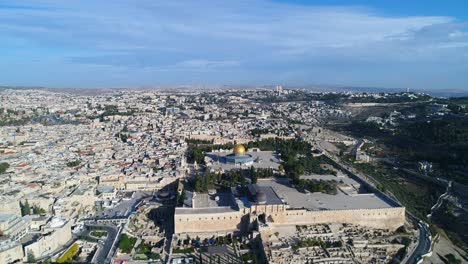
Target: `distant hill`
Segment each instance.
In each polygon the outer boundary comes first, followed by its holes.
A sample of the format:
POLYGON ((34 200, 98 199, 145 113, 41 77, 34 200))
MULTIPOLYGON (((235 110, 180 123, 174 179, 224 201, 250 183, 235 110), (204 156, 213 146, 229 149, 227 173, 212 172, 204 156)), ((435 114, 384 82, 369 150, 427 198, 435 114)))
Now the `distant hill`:
MULTIPOLYGON (((77 88, 71 87, 57 88, 53 88, 38 86, 0 86, 0 90, 5 89, 31 89, 55 91, 89 95, 106 93, 117 90, 126 90, 130 89, 137 90, 146 90, 175 91, 197 91, 212 90, 235 89, 269 89, 267 90, 275 89, 275 85, 160 85, 140 87, 113 87, 77 88)), ((297 89, 306 90, 314 92, 359 92, 378 93, 382 92, 387 93, 394 93, 405 92, 407 88, 395 88, 373 87, 350 86, 330 85, 312 85, 294 86, 284 85, 284 88, 289 89, 297 89)), ((461 97, 468 96, 468 90, 446 89, 429 90, 419 89, 410 89, 411 92, 425 93, 435 97, 461 97)))

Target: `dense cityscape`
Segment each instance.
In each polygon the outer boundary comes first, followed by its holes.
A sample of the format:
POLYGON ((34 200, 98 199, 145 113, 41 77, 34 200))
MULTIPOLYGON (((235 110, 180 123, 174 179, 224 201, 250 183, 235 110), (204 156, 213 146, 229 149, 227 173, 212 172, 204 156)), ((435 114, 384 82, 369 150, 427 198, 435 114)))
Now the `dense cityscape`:
POLYGON ((0 87, 0 263, 421 263, 461 263, 467 261, 468 227, 468 182, 467 178, 468 100, 464 98, 440 98, 421 93, 317 92, 278 86, 273 87, 202 89, 53 89, 0 87))

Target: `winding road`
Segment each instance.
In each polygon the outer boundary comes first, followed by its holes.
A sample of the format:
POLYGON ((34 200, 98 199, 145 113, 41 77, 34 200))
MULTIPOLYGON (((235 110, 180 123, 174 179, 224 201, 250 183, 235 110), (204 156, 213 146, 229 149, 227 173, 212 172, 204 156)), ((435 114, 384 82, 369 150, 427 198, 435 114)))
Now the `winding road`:
POLYGON ((406 263, 409 264, 417 264, 421 260, 423 255, 427 254, 430 250, 431 246, 430 232, 429 229, 425 223, 419 223, 418 225, 420 230, 418 240, 418 245, 407 260, 406 263))

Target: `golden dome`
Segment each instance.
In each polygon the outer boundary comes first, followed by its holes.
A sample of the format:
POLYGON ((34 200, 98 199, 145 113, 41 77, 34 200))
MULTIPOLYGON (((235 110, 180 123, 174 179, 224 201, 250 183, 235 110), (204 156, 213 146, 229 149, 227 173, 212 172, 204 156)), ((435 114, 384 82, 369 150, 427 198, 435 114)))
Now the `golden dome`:
POLYGON ((243 145, 239 144, 238 144, 234 146, 233 153, 237 155, 240 155, 245 153, 246 151, 246 150, 243 145))

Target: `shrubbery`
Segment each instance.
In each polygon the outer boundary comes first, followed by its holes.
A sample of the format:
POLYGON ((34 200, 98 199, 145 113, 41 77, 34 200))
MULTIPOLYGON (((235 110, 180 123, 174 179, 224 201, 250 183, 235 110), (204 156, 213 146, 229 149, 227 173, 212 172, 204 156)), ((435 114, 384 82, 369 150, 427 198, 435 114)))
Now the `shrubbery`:
POLYGON ((78 166, 81 162, 80 160, 76 160, 74 161, 69 162, 65 165, 67 165, 67 167, 74 167, 78 166))

